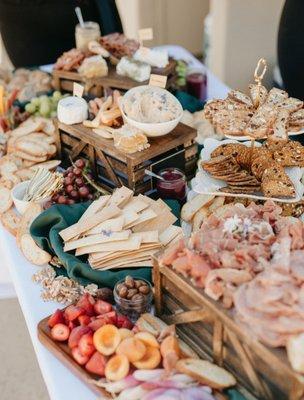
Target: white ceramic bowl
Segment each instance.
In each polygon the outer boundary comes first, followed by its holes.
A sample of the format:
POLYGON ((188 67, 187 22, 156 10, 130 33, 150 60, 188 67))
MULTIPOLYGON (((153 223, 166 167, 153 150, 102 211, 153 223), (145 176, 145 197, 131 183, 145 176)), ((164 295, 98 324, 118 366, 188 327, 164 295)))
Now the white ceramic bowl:
POLYGON ((180 103, 171 93, 164 89, 146 85, 135 87, 127 91, 119 103, 123 118, 125 122, 141 130, 145 133, 147 137, 157 137, 165 135, 171 132, 177 125, 180 121, 184 112, 180 103), (176 104, 179 109, 179 112, 175 119, 166 122, 154 123, 146 123, 137 121, 127 116, 124 111, 124 103, 128 97, 132 95, 137 92, 141 92, 147 89, 149 88, 154 91, 165 92, 176 104))
MULTIPOLYGON (((28 180, 18 184, 12 189, 11 194, 14 204, 18 212, 22 215, 24 214, 27 208, 31 201, 27 201, 23 200, 24 195, 28 186, 30 181, 28 180)), ((47 197, 38 201, 37 203, 42 205, 46 203, 46 202, 50 200, 50 197, 47 197)))

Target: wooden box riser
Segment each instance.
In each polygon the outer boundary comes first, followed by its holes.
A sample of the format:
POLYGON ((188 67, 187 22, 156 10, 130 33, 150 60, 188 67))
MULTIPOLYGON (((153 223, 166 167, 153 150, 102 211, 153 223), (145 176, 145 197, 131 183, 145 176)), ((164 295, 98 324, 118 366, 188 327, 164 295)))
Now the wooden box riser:
MULTIPOLYGON (((121 185, 125 185, 129 187, 137 193, 146 193, 155 189, 155 182, 145 174, 145 169, 149 169, 157 173, 161 167, 164 159, 169 166, 175 166, 176 153, 180 154, 180 159, 183 159, 182 164, 179 168, 184 169, 187 179, 191 179, 195 175, 197 160, 197 145, 189 142, 190 146, 186 148, 180 146, 162 155, 150 160, 147 160, 129 170, 127 164, 113 157, 109 156, 107 158, 117 178, 121 185)), ((77 156, 90 160, 92 166, 96 174, 97 181, 107 190, 113 190, 117 185, 109 174, 102 161, 93 153, 94 157, 92 157, 92 149, 90 145, 86 145, 77 156)), ((73 158, 73 150, 80 144, 81 140, 65 132, 60 131, 62 159, 62 166, 67 167, 70 163, 69 157, 73 158)))
POLYGON ((232 318, 232 313, 222 308, 219 302, 214 302, 205 295, 202 290, 193 287, 190 281, 177 274, 170 268, 159 266, 156 259, 154 265, 155 300, 157 313, 168 323, 176 323, 179 335, 201 356, 211 359, 231 371, 237 378, 239 387, 246 394, 246 398, 264 399, 295 400, 303 399, 304 389, 303 379, 294 372, 290 366, 284 349, 271 349, 258 342, 238 326, 232 318), (189 319, 189 311, 191 315, 189 319))

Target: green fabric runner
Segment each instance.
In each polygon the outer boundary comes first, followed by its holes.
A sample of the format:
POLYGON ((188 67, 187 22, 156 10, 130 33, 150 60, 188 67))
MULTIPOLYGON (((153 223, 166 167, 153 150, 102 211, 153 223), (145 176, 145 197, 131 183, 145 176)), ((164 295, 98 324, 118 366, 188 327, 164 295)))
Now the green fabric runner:
MULTIPOLYGON (((57 274, 61 274, 66 275, 83 285, 91 283, 95 283, 100 287, 108 287, 113 288, 118 280, 122 279, 127 275, 146 279, 151 281, 151 268, 144 267, 138 268, 127 268, 104 271, 93 270, 87 262, 87 256, 75 257, 74 251, 68 252, 63 252, 63 241, 59 235, 61 230, 77 222, 81 216, 91 203, 89 202, 72 205, 55 205, 41 213, 33 222, 30 229, 30 233, 37 244, 52 255, 56 255, 65 267, 56 269, 57 274)), ((179 202, 170 200, 166 202, 170 207, 175 215, 179 218, 180 210, 179 202)))

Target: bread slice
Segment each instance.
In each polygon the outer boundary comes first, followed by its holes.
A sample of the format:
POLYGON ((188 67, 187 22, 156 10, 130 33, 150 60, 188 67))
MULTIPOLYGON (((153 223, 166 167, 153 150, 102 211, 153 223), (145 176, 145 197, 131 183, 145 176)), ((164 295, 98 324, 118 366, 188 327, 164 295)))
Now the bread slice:
POLYGON ((15 212, 12 208, 1 215, 1 220, 3 227, 7 230, 14 236, 18 235, 17 234, 18 227, 20 223, 21 217, 15 213, 15 212))
POLYGON ((25 212, 22 216, 21 219, 17 232, 16 241, 17 241, 17 245, 20 246, 21 237, 26 233, 29 233, 29 230, 31 225, 34 220, 43 210, 42 206, 40 204, 36 203, 30 203, 25 212))
POLYGON ((30 234, 27 233, 22 235, 20 242, 21 251, 28 261, 36 265, 43 265, 51 261, 51 255, 42 249, 38 246, 30 235, 30 234))
POLYGON ((176 367, 177 371, 185 374, 195 379, 203 385, 207 385, 215 389, 221 389, 233 386, 236 384, 236 380, 233 375, 224 369, 206 360, 194 359, 182 359, 177 362, 176 367))
POLYGON ((193 217, 196 213, 199 210, 204 206, 208 206, 213 200, 215 196, 202 194, 199 194, 186 203, 183 207, 181 211, 181 217, 184 221, 189 222, 190 222, 193 217))

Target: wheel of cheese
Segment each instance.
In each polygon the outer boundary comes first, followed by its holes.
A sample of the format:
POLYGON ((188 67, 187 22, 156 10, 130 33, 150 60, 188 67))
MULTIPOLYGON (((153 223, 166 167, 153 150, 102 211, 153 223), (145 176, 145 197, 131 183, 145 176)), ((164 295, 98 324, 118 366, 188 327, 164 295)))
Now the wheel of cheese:
POLYGON ((88 118, 88 106, 86 101, 82 98, 73 96, 69 96, 60 100, 57 107, 57 116, 59 121, 68 125, 70 125, 82 122, 88 118))

